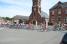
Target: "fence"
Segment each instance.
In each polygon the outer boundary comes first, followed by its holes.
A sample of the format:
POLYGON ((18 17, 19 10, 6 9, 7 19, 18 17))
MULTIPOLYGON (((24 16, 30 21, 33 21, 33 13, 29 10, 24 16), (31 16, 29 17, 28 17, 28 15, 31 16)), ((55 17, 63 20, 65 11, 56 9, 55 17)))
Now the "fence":
POLYGON ((17 24, 13 25, 15 24, 11 25, 7 24, 1 24, 0 27, 13 29, 26 29, 37 30, 45 30, 45 25, 44 27, 41 25, 36 25, 38 26, 34 25, 31 25, 27 24, 23 25, 17 24))

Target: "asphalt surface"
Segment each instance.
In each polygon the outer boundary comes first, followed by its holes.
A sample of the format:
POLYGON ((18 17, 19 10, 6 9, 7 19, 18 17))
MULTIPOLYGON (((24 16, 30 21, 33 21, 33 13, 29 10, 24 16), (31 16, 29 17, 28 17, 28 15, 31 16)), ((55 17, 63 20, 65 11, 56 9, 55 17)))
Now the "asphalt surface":
POLYGON ((31 31, 17 30, 13 30, 3 29, 1 30, 0 28, 0 44, 59 44, 63 36, 67 31, 53 31, 41 32, 31 31))

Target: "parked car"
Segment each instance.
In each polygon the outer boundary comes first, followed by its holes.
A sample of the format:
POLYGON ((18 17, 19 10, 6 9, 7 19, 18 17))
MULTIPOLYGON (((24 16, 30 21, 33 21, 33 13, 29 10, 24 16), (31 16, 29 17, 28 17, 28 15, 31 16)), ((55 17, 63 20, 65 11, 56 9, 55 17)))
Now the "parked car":
POLYGON ((67 23, 66 25, 65 23, 63 28, 66 30, 67 30, 67 23))
POLYGON ((67 44, 67 32, 63 37, 61 43, 59 44, 67 44))

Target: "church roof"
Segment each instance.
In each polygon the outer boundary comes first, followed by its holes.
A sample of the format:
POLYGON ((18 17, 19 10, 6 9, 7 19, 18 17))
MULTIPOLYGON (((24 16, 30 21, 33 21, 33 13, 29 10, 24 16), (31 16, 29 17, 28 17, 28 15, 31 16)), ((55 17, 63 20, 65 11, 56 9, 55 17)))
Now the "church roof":
POLYGON ((41 12, 41 17, 48 18, 49 18, 48 14, 46 12, 42 11, 41 12))
MULTIPOLYGON (((27 16, 17 15, 13 17, 15 21, 16 20, 20 19, 25 20, 29 20, 29 16, 27 16)), ((46 13, 43 11, 41 11, 41 17, 45 18, 49 18, 47 13, 46 13)))

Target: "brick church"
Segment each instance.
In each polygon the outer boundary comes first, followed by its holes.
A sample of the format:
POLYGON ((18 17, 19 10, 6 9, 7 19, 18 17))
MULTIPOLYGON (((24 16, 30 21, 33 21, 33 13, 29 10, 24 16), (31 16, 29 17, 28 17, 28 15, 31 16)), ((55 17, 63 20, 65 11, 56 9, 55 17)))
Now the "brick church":
POLYGON ((19 23, 19 19, 23 20, 21 21, 24 22, 24 24, 32 24, 37 25, 35 24, 39 25, 42 24, 46 24, 46 20, 48 17, 47 13, 43 12, 41 9, 41 0, 32 0, 33 4, 32 5, 32 14, 31 12, 30 16, 23 16, 17 15, 13 17, 14 19, 13 20, 17 22, 18 23, 19 23))
POLYGON ((32 8, 32 12, 30 16, 29 17, 29 23, 34 24, 36 24, 37 22, 38 25, 42 23, 43 24, 47 23, 45 21, 45 17, 41 15, 41 0, 32 0, 33 4, 32 8))
POLYGON ((56 4, 49 10, 50 14, 49 19, 49 23, 52 23, 54 26, 54 24, 58 24, 62 25, 63 24, 67 24, 67 2, 59 2, 56 4))

